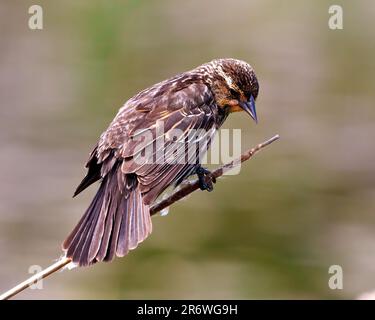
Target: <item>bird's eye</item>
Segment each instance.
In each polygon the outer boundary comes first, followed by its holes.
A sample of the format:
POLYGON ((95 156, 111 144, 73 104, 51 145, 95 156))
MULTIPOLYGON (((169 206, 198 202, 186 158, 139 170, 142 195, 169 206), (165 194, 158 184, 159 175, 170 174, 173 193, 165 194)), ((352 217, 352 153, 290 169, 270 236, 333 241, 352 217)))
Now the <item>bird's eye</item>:
POLYGON ((238 96, 238 92, 235 90, 231 88, 230 91, 231 96, 233 97, 237 97, 238 96))

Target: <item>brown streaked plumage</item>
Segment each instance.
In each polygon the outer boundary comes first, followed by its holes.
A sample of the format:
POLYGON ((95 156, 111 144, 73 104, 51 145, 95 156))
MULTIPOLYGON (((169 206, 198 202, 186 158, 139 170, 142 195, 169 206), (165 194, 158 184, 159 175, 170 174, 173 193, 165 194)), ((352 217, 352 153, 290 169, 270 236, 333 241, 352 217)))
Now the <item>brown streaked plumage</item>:
MULTIPOLYGON (((152 226, 149 207, 164 190, 171 185, 177 185, 192 173, 207 174, 200 166, 200 160, 196 153, 186 155, 183 163, 146 163, 139 160, 146 146, 141 147, 136 135, 148 129, 152 134, 151 146, 157 146, 159 137, 165 139, 161 147, 164 151, 174 142, 169 139, 169 134, 176 128, 181 130, 181 135, 176 138, 184 145, 187 143, 189 129, 203 129, 208 147, 216 131, 222 124, 229 113, 245 110, 257 122, 254 102, 257 97, 259 88, 257 79, 253 70, 246 62, 233 59, 218 59, 171 78, 142 91, 127 101, 98 141, 87 162, 88 173, 77 188, 74 195, 78 194, 94 182, 101 180, 99 189, 82 218, 63 244, 67 256, 80 266, 90 265, 98 261, 110 261, 116 256, 122 257, 144 240, 152 232, 152 226), (158 127, 162 119, 165 132, 158 136, 158 127)), ((157 148, 153 148, 154 160, 158 157, 157 148)), ((202 189, 209 189, 203 182, 202 189)))

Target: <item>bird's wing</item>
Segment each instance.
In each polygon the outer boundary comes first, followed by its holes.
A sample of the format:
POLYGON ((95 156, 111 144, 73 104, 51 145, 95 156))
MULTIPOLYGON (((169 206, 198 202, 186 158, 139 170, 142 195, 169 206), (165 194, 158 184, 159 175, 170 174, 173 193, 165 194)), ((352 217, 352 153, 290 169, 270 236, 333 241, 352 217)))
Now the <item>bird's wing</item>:
POLYGON ((121 152, 122 164, 121 169, 124 174, 132 173, 136 174, 145 203, 149 204, 164 190, 171 184, 180 182, 192 172, 207 149, 216 131, 216 125, 217 109, 214 104, 214 100, 211 92, 206 85, 193 83, 180 90, 166 94, 160 100, 156 99, 145 118, 131 129, 127 143, 123 145, 121 152))
MULTIPOLYGON (((171 82, 157 85, 140 93, 128 101, 120 110, 108 128, 102 135, 89 160, 88 165, 90 176, 86 176, 81 185, 85 186, 84 181, 91 183, 99 176, 104 178, 118 160, 122 162, 121 169, 123 174, 137 174, 138 180, 141 192, 145 194, 145 202, 149 203, 168 186, 175 182, 179 182, 192 171, 199 162, 195 152, 190 152, 181 159, 182 152, 178 152, 174 162, 166 161, 172 154, 175 146, 186 146, 188 140, 191 147, 193 141, 198 139, 203 142, 198 146, 207 149, 215 133, 218 114, 212 93, 205 84, 195 82, 179 87, 182 83, 181 79, 176 79, 175 85, 171 82), (148 151, 147 163, 141 155, 148 151), (192 136, 192 129, 199 130, 196 136, 192 136)), ((85 188, 79 187, 77 191, 81 191, 85 188)))

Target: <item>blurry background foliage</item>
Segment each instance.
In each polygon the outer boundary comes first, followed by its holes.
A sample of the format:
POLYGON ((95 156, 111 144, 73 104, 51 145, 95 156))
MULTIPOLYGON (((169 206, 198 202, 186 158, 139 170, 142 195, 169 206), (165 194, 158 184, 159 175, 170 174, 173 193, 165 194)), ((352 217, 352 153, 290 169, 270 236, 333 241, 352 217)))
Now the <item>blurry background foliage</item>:
POLYGON ((122 104, 135 93, 149 85, 218 57, 233 57, 248 61, 256 70, 260 83, 260 93, 257 105, 260 123, 256 127, 247 115, 233 114, 224 127, 242 129, 242 148, 249 147, 276 133, 280 133, 282 139, 244 165, 240 175, 225 178, 217 184, 214 193, 198 192, 172 207, 167 217, 155 217, 153 235, 135 251, 111 264, 99 264, 87 269, 58 273, 44 283, 44 290, 27 290, 18 298, 242 298, 350 298, 375 287, 375 153, 373 141, 375 134, 374 82, 375 52, 375 6, 373 1, 246 1, 171 1, 37 1, 44 8, 44 31, 28 30, 28 9, 35 1, 2 1, 0 8, 0 177, 0 290, 6 289, 26 277, 29 265, 48 265, 60 254, 60 244, 85 210, 95 191, 95 186, 75 199, 71 199, 74 188, 85 173, 83 166, 92 147, 122 104), (334 292, 328 288, 328 267, 337 263, 344 268, 344 290, 334 292), (344 29, 335 31, 328 29, 328 6, 339 3, 344 8, 344 29))

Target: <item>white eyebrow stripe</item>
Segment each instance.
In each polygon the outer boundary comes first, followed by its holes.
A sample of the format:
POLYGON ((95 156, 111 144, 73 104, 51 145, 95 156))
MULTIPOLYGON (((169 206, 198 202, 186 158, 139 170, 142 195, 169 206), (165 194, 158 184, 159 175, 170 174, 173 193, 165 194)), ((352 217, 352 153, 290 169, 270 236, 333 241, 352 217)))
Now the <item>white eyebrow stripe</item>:
POLYGON ((217 70, 219 75, 220 75, 224 78, 226 82, 229 87, 232 87, 233 83, 233 81, 231 77, 224 72, 221 66, 218 66, 217 70))

